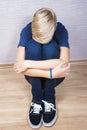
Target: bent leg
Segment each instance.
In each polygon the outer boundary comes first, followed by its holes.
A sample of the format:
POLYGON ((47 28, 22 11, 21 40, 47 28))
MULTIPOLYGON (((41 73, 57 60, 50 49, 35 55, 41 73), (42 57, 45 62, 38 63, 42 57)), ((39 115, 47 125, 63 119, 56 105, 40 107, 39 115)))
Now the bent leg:
POLYGON ((36 103, 41 103, 42 98, 43 99, 42 86, 41 82, 41 78, 32 77, 26 76, 25 75, 25 79, 29 82, 27 83, 30 83, 32 87, 31 92, 32 90, 32 101, 36 103))
POLYGON ((51 102, 53 102, 55 98, 55 87, 59 85, 59 84, 63 82, 64 78, 59 78, 57 79, 45 79, 44 83, 45 81, 44 86, 44 100, 51 102))
MULTIPOLYGON (((42 96, 42 89, 41 78, 37 77, 39 78, 35 77, 25 76, 25 79, 31 84, 32 88, 31 90, 32 94, 33 102, 41 102, 42 98, 43 94, 42 96)), ((41 55, 42 52, 41 51, 42 49, 40 44, 38 43, 36 43, 31 40, 30 40, 27 47, 25 51, 25 59, 30 60, 41 60, 42 56, 41 55)))
MULTIPOLYGON (((55 98, 55 87, 61 83, 64 79, 65 78, 60 78, 56 79, 44 79, 44 100, 51 102, 53 102, 55 98)), ((58 44, 54 41, 55 42, 52 42, 48 44, 44 45, 43 50, 43 59, 46 59, 44 60, 48 59, 52 59, 59 58, 60 54, 60 52, 58 44)))

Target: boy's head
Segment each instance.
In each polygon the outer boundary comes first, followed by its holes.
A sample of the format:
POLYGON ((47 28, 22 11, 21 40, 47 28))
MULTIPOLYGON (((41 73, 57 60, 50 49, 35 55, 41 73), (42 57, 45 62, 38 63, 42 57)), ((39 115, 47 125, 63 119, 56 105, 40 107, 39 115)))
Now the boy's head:
POLYGON ((33 39, 37 40, 36 41, 41 43, 44 44, 48 43, 52 38, 54 34, 56 27, 57 23, 57 19, 55 14, 52 9, 46 8, 42 8, 37 11, 36 12, 33 17, 32 26, 32 35, 33 39))

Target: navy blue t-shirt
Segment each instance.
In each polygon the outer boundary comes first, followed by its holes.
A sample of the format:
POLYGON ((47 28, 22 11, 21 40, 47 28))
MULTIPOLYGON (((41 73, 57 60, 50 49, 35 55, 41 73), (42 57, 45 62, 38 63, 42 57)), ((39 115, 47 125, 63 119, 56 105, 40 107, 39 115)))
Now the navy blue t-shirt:
MULTIPOLYGON (((65 27, 62 23, 58 22, 57 25, 56 30, 54 34, 53 38, 59 45, 59 47, 63 47, 61 46, 69 48, 68 35, 67 29, 65 27)), ((28 42, 30 42, 28 41, 32 39, 32 35, 31 24, 33 23, 28 23, 30 24, 26 24, 28 25, 22 29, 20 36, 20 40, 18 46, 18 47, 21 46, 26 47, 28 42)), ((33 41, 35 42, 34 39, 33 41)))

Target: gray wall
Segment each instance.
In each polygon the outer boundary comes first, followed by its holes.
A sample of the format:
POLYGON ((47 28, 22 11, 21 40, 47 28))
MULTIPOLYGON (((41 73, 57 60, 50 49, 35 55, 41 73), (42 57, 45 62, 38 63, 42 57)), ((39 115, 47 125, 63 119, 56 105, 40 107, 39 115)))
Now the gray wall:
POLYGON ((71 59, 76 60, 83 59, 87 59, 87 0, 0 0, 0 46, 0 64, 7 63, 14 63, 16 55, 16 51, 17 49, 16 47, 18 43, 19 39, 19 35, 21 30, 26 24, 32 20, 32 16, 35 11, 40 8, 45 7, 49 7, 53 9, 56 12, 58 20, 64 24, 68 30, 69 34, 69 39, 71 50, 71 59))

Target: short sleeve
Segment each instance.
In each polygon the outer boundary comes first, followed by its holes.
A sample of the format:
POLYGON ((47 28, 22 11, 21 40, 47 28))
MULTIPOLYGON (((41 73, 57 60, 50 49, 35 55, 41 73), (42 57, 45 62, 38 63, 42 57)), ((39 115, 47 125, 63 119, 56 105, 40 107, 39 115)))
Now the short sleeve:
POLYGON ((60 23, 58 23, 55 34, 55 38, 59 45, 61 48, 61 46, 69 48, 68 36, 68 32, 64 25, 60 23))
POLYGON ((18 47, 21 46, 25 47, 27 42, 30 40, 32 35, 31 30, 31 23, 30 23, 28 24, 27 25, 27 26, 23 28, 20 34, 20 39, 18 45, 18 47))

